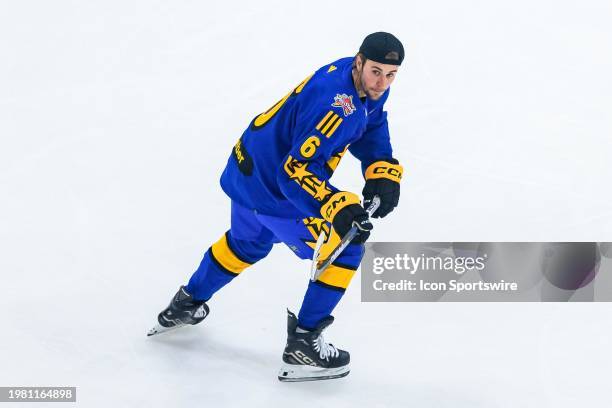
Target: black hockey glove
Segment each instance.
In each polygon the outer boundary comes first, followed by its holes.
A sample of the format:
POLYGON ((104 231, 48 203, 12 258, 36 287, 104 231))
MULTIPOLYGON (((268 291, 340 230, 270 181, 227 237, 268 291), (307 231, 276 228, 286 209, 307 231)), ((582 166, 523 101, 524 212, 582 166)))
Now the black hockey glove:
POLYGON ((403 172, 403 168, 396 159, 386 159, 372 163, 367 169, 365 173, 366 182, 362 193, 364 198, 364 207, 368 208, 374 196, 379 196, 381 203, 379 207, 372 216, 374 218, 382 218, 389 214, 398 205, 400 193, 400 182, 403 172))
POLYGON ((358 197, 354 194, 346 192, 338 192, 330 197, 321 208, 321 213, 326 220, 332 223, 334 230, 343 238, 354 224, 358 229, 358 233, 351 243, 363 243, 368 239, 373 226, 365 209, 360 205, 358 197))
POLYGON ((335 231, 342 237, 346 235, 353 225, 357 226, 358 230, 358 235, 350 242, 355 243, 364 243, 369 238, 370 232, 373 228, 372 224, 367 213, 360 204, 350 204, 339 211, 334 218, 332 224, 335 231))

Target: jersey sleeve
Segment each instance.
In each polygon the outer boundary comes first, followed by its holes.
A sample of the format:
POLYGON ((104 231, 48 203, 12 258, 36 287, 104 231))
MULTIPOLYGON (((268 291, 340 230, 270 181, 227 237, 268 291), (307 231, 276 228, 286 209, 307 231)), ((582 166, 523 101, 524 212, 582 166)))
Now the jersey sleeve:
POLYGON ((393 153, 391 145, 387 119, 387 112, 383 110, 381 105, 371 113, 368 119, 368 124, 364 133, 360 139, 350 145, 349 150, 353 156, 360 160, 363 174, 364 174, 369 165, 381 159, 389 159, 393 157, 393 153))
POLYGON ((304 109, 299 112, 296 118, 295 132, 291 148, 277 172, 277 182, 282 192, 290 202, 308 216, 321 217, 321 208, 329 199, 341 191, 329 182, 330 173, 328 169, 328 161, 333 160, 333 156, 346 145, 348 139, 355 133, 355 124, 351 117, 344 117, 341 110, 334 109, 328 104, 320 103, 312 109, 304 109))

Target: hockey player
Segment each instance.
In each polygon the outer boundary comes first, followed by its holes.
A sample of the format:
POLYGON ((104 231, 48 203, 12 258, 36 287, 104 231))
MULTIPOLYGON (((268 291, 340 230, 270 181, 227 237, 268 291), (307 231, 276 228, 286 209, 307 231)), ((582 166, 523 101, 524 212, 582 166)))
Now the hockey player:
POLYGON ((389 33, 377 32, 367 36, 355 57, 342 58, 317 70, 266 111, 255 117, 234 146, 220 181, 223 189, 231 199, 231 225, 229 230, 210 247, 186 286, 181 286, 168 307, 158 315, 159 324, 149 335, 188 324, 198 324, 209 314, 208 302, 216 292, 253 264, 267 256, 275 243, 284 242, 302 259, 312 259, 314 243, 323 230, 330 236, 322 252, 329 251, 355 224, 360 232, 337 259, 315 281, 309 283, 298 316, 288 311, 288 340, 282 357, 284 363, 279 374, 281 381, 297 381, 343 377, 349 373, 349 353, 325 342, 321 332, 334 321, 331 313, 343 295, 363 256, 363 245, 373 227, 357 195, 337 188, 328 181, 347 150, 360 160, 365 183, 362 193, 366 208, 375 195, 382 201, 373 218, 384 217, 396 207, 399 199, 402 168, 393 156, 384 104, 404 56, 404 50, 400 41, 389 33))

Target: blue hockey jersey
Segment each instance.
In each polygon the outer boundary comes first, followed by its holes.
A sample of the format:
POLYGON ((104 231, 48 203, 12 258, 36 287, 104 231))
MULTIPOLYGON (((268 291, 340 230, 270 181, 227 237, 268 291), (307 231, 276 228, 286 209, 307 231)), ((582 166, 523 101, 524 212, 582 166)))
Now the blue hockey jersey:
POLYGON ((386 116, 383 106, 389 94, 388 89, 379 100, 360 99, 352 79, 352 57, 338 60, 319 69, 303 81, 269 109, 254 118, 234 147, 221 177, 221 186, 228 196, 242 206, 267 215, 290 218, 321 217, 320 208, 334 194, 339 191, 329 180, 347 149, 361 161, 363 172, 372 162, 393 157, 386 116))

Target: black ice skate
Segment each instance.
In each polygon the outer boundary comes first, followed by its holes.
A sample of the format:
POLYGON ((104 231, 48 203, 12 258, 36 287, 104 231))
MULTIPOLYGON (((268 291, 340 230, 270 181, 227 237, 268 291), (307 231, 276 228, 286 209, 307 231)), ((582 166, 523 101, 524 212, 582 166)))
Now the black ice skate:
POLYGON ((349 374, 350 354, 346 351, 338 349, 331 344, 325 343, 321 332, 332 323, 335 318, 331 316, 321 321, 315 330, 303 333, 296 332, 298 320, 293 313, 288 310, 288 339, 283 355, 283 363, 278 376, 279 381, 293 382, 331 379, 343 377, 349 374))
POLYGON ((148 332, 147 336, 150 336, 187 325, 194 325, 199 323, 205 319, 209 313, 209 308, 205 302, 195 300, 185 289, 182 285, 179 290, 174 296, 169 306, 158 315, 158 324, 148 332))

